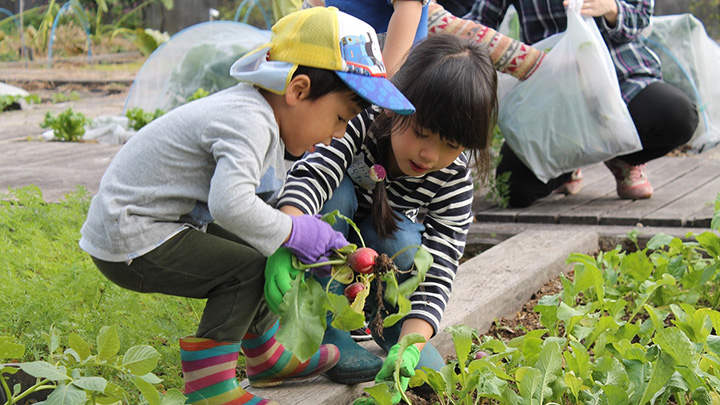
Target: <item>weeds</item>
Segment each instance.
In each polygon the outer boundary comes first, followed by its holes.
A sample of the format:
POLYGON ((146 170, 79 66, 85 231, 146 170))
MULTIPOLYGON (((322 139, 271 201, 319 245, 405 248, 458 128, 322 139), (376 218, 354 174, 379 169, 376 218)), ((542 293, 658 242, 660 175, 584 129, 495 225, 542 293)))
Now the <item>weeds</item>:
MULTIPOLYGON (((80 229, 86 217, 90 196, 85 189, 80 188, 56 204, 45 203, 40 190, 35 185, 0 194, 0 314, 0 336, 8 336, 26 348, 22 357, 12 359, 23 363, 49 357, 46 332, 53 325, 60 336, 68 336, 72 331, 86 341, 94 341, 103 325, 118 325, 117 332, 124 349, 137 345, 151 345, 162 355, 156 373, 163 381, 163 387, 168 388, 182 386, 177 338, 194 333, 205 301, 154 294, 140 294, 120 288, 108 280, 96 269, 89 256, 79 248, 80 229)), ((141 403, 135 399, 129 403, 141 403)))

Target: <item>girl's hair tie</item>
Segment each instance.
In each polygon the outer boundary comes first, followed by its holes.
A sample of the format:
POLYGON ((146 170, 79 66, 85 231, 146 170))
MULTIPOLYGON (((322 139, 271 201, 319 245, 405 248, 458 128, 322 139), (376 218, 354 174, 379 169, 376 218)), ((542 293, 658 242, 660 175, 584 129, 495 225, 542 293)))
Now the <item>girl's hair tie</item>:
POLYGON ((386 177, 386 173, 385 169, 382 165, 378 164, 376 164, 371 167, 369 171, 370 177, 373 181, 378 182, 379 182, 383 181, 386 177))

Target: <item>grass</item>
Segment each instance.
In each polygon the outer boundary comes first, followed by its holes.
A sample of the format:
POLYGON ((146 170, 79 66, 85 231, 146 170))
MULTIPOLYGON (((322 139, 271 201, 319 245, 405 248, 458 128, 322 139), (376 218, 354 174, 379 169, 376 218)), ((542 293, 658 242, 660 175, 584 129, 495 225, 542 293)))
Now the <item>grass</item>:
POLYGON ((204 305, 204 301, 154 294, 142 294, 122 289, 106 279, 96 268, 88 255, 79 248, 80 229, 85 219, 90 199, 89 193, 81 187, 56 204, 45 203, 40 190, 34 185, 0 194, 0 301, 0 336, 11 336, 27 348, 25 357, 17 361, 31 361, 47 357, 47 348, 50 328, 54 327, 61 338, 60 345, 66 345, 70 332, 75 332, 88 342, 95 342, 99 330, 104 326, 117 325, 122 351, 134 345, 148 344, 156 348, 163 356, 155 372, 163 381, 164 388, 182 388, 178 341, 178 337, 194 334, 204 305))

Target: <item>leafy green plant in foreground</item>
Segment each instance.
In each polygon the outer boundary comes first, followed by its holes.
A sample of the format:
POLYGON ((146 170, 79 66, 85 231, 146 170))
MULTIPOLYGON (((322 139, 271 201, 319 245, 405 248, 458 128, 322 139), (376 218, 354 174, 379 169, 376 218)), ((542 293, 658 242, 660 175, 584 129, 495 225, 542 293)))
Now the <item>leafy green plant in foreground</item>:
MULTIPOLYGON (((102 375, 109 375, 115 379, 127 379, 139 390, 144 400, 151 405, 180 405, 185 403, 186 397, 177 389, 170 389, 162 396, 154 386, 162 381, 152 371, 157 366, 160 355, 153 347, 146 345, 131 346, 123 355, 119 354, 120 342, 115 326, 100 328, 96 343, 96 353, 92 352, 90 345, 75 333, 71 333, 68 339, 68 347, 63 347, 55 329, 51 327, 48 351, 50 359, 20 363, 15 367, 6 366, 0 369, 0 384, 5 393, 8 405, 23 403, 23 399, 36 391, 51 390, 44 404, 105 404, 131 401, 130 394, 120 386, 108 380, 102 375), (36 384, 24 389, 18 385, 11 387, 7 383, 7 378, 2 378, 2 374, 15 374, 18 368, 24 372, 36 378, 36 384)), ((9 337, 0 337, 0 342, 3 348, 0 352, 0 360, 10 358, 20 358, 24 353, 25 347, 13 342, 9 337)))
POLYGON ((580 403, 585 404, 710 404, 720 402, 720 314, 717 310, 720 302, 720 195, 717 196, 711 231, 687 235, 691 242, 661 234, 652 238, 645 249, 630 253, 615 249, 593 257, 573 253, 567 261, 574 264, 574 279, 561 276, 563 288, 561 293, 541 298, 535 308, 544 327, 506 342, 490 336, 479 336, 477 331, 465 326, 447 328, 453 337, 457 359, 438 371, 425 369, 410 380, 413 387, 426 382, 439 394, 441 404, 475 404, 482 400, 504 404, 580 403))
MULTIPOLYGON (((155 348, 161 356, 155 374, 163 379, 159 391, 183 387, 180 369, 178 338, 195 333, 205 301, 155 294, 140 294, 119 287, 105 278, 97 269, 88 255, 79 248, 80 229, 86 217, 90 196, 84 188, 68 195, 56 203, 46 203, 38 187, 30 186, 0 194, 0 297, 0 336, 6 336, 26 348, 22 357, 9 357, 15 362, 29 362, 50 358, 47 332, 52 325, 60 336, 68 336, 73 332, 88 342, 95 342, 101 328, 107 325, 116 325, 123 354, 130 346, 149 345, 155 348)), ((125 379, 117 383, 131 395, 130 404, 140 404, 139 393, 130 380, 125 379)))

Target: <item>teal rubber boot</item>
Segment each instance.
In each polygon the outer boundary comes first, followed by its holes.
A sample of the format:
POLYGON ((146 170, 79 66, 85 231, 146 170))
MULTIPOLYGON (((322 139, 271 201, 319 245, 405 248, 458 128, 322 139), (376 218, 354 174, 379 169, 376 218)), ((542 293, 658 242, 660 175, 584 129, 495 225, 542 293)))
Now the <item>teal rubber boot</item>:
MULTIPOLYGON (((332 316, 330 313, 327 318, 327 325, 322 344, 334 344, 340 350, 340 358, 336 366, 326 372, 325 375, 331 380, 338 383, 347 384, 354 384, 373 380, 382 367, 383 363, 382 359, 365 349, 352 339, 350 332, 337 329, 331 326, 332 316)), ((344 285, 334 280, 330 287, 329 291, 339 295, 343 294, 344 285)), ((330 278, 316 278, 324 288, 330 278)))

